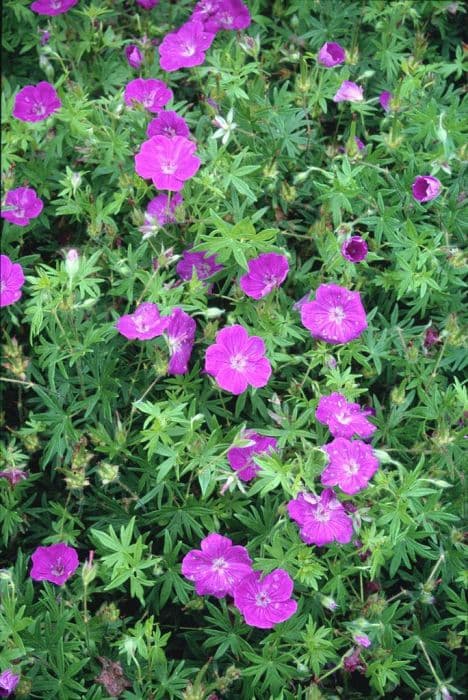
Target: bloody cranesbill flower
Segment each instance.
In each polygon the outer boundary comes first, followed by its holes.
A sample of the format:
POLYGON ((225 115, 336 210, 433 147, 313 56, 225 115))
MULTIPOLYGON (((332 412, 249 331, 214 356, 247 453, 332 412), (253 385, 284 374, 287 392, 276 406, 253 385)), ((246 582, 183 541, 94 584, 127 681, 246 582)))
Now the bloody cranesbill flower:
POLYGON ((277 446, 277 440, 272 437, 263 436, 257 433, 253 430, 246 430, 240 435, 244 439, 248 440, 253 444, 243 447, 239 447, 235 446, 230 448, 227 453, 227 457, 230 465, 237 473, 239 478, 243 481, 249 481, 254 478, 260 469, 253 459, 255 455, 261 455, 275 450, 277 446))
POLYGON ((337 43, 331 42, 326 42, 321 48, 318 53, 318 62, 327 68, 336 66, 342 64, 346 59, 345 51, 342 46, 337 43))
POLYGON ((333 284, 321 284, 316 291, 315 300, 302 304, 300 311, 303 325, 310 331, 312 336, 330 343, 346 343, 358 337, 367 327, 366 314, 361 301, 360 293, 351 291, 346 288, 333 284))
POLYGON ((289 270, 287 258, 283 255, 275 253, 265 253, 248 262, 248 272, 240 278, 239 284, 244 293, 248 296, 258 300, 269 294, 275 287, 279 287, 284 281, 287 275, 289 270))
POLYGON ((144 228, 156 225, 163 226, 169 223, 175 223, 176 219, 175 212, 177 208, 183 204, 183 197, 178 193, 173 194, 169 200, 169 195, 162 193, 154 198, 148 203, 145 214, 145 226, 144 228))
POLYGON ((124 100, 127 105, 131 107, 134 102, 140 103, 150 112, 157 112, 163 108, 173 97, 173 92, 164 82, 156 79, 148 79, 138 78, 131 81, 126 85, 124 93, 124 100))
POLYGON ((361 673, 365 672, 367 667, 360 657, 361 650, 358 646, 358 648, 352 649, 350 654, 344 657, 343 662, 343 666, 344 670, 350 673, 357 671, 361 673))
POLYGON ((125 55, 128 63, 132 68, 138 69, 141 65, 143 61, 143 56, 139 48, 135 44, 130 44, 125 47, 125 55))
POLYGON ((423 343, 425 349, 427 349, 441 342, 441 338, 438 330, 435 326, 430 325, 426 330, 423 343))
POLYGON ((48 546, 41 546, 36 549, 31 557, 33 564, 30 574, 32 579, 38 581, 45 580, 58 585, 63 585, 74 573, 79 565, 78 555, 75 549, 63 543, 58 543, 48 546))
POLYGON ((95 681, 103 686, 108 694, 113 698, 121 696, 125 689, 131 687, 131 684, 124 674, 123 668, 119 662, 115 662, 105 657, 98 657, 98 659, 102 665, 102 670, 98 677, 96 677, 95 681))
POLYGON ((180 116, 174 111, 161 111, 158 116, 149 123, 147 129, 147 136, 151 137, 159 135, 163 135, 172 138, 176 136, 190 137, 190 130, 184 118, 180 116))
POLYGON ((331 394, 320 398, 315 414, 316 419, 323 424, 326 424, 334 437, 339 437, 350 438, 356 435, 362 438, 367 438, 371 437, 377 428, 367 420, 370 411, 361 408, 358 403, 351 403, 347 401, 344 395, 336 392, 331 394))
POLYGON ((202 251, 194 252, 187 250, 184 251, 181 259, 176 266, 176 271, 181 279, 187 281, 191 280, 194 272, 199 280, 205 280, 217 272, 223 269, 223 265, 216 263, 216 255, 209 255, 209 253, 202 251))
POLYGON ((335 439, 330 443, 321 448, 327 453, 329 460, 328 464, 321 475, 322 484, 326 486, 333 486, 338 485, 342 491, 348 494, 355 494, 368 486, 368 482, 378 469, 379 463, 371 446, 360 440, 350 440, 340 437, 335 439))
MULTIPOLYGON (((251 17, 248 7, 240 0, 219 0, 216 6, 212 11, 203 21, 207 31, 215 33, 220 30, 232 30, 236 31, 247 28, 251 22, 251 17)), ((202 3, 198 3, 195 9, 194 16, 197 17, 197 6, 202 3)))
POLYGON ((0 697, 9 697, 15 690, 19 682, 20 676, 16 674, 10 669, 7 669, 0 674, 0 697))
POLYGON ((27 226, 30 222, 30 220, 39 216, 43 208, 43 202, 37 195, 34 189, 23 187, 7 191, 1 213, 1 217, 12 223, 21 226, 27 226))
POLYGON ((352 236, 343 242, 341 249, 342 256, 347 260, 353 263, 358 263, 365 259, 368 253, 368 247, 366 241, 360 236, 352 236))
POLYGON ((355 83, 350 81, 345 80, 343 82, 333 98, 333 101, 337 103, 344 101, 359 102, 363 101, 363 88, 355 83))
POLYGON ((48 30, 45 30, 39 29, 40 37, 40 42, 41 46, 45 45, 49 42, 51 34, 48 30))
POLYGON ((392 92, 384 91, 379 96, 379 102, 381 106, 384 110, 385 112, 389 112, 391 108, 391 101, 393 98, 392 92))
POLYGON ((246 624, 263 629, 269 629, 291 617, 297 611, 297 602, 291 599, 294 583, 292 579, 284 569, 276 569, 262 578, 261 572, 253 572, 238 583, 234 589, 234 603, 243 616, 246 624))
POLYGON ((191 67, 202 64, 205 59, 205 52, 212 44, 215 34, 206 31, 205 26, 200 20, 191 20, 180 27, 178 31, 167 34, 159 46, 160 62, 161 69, 171 72, 186 67, 191 67))
POLYGON ((195 582, 195 589, 198 595, 213 595, 217 598, 221 598, 228 594, 232 595, 234 586, 252 572, 252 562, 245 547, 232 544, 232 540, 213 532, 201 541, 201 550, 192 550, 184 558, 182 562, 182 574, 191 581, 195 582))
POLYGON ((78 0, 36 0, 30 5, 30 9, 37 14, 51 16, 55 16, 66 12, 78 3, 78 0))
POLYGON ((120 334, 129 339, 149 340, 154 338, 163 334, 167 327, 169 322, 169 316, 161 318, 159 310, 156 304, 149 302, 144 302, 137 307, 133 314, 124 315, 116 322, 116 327, 120 334))
POLYGON ((21 288, 25 280, 22 268, 19 263, 13 263, 7 255, 0 255, 0 307, 11 305, 20 299, 22 295, 21 288))
POLYGON ((259 336, 249 336, 246 330, 243 326, 237 324, 221 329, 216 336, 216 342, 207 349, 205 360, 205 371, 215 377, 217 382, 220 387, 236 395, 243 393, 249 385, 258 388, 265 386, 271 375, 271 366, 265 355, 265 343, 259 336))
POLYGON ((355 643, 362 647, 366 648, 370 647, 372 643, 368 635, 362 633, 360 634, 356 634, 353 638, 355 643))
POLYGON ((332 489, 325 489, 319 497, 313 494, 305 492, 299 493, 296 499, 291 500, 287 505, 289 516, 300 526, 300 536, 305 543, 320 546, 336 541, 341 544, 350 543, 353 533, 353 525, 343 506, 336 497, 332 489))
POLYGON ((193 318, 181 309, 177 307, 173 309, 169 318, 169 322, 165 333, 169 347, 170 355, 170 359, 167 372, 171 375, 183 374, 187 372, 188 366, 194 343, 196 328, 196 324, 193 318))
POLYGON ((148 10, 153 8, 158 4, 160 0, 136 0, 137 4, 141 6, 143 8, 148 10))
POLYGON ((46 81, 42 81, 35 85, 28 85, 18 92, 15 98, 14 105, 12 113, 14 117, 22 121, 31 122, 41 121, 45 119, 60 108, 62 104, 54 87, 46 81))
POLYGON ((28 479, 28 473, 22 469, 18 467, 10 467, 5 470, 0 471, 0 477, 8 480, 11 486, 17 485, 20 481, 28 479))
POLYGON ((417 176, 412 185, 413 198, 420 202, 428 202, 435 198, 440 194, 441 188, 441 182, 436 178, 432 176, 417 176))
POLYGON ((135 170, 141 177, 152 180, 156 188, 173 191, 179 191, 183 188, 185 180, 189 179, 194 176, 200 167, 201 161, 194 153, 197 145, 185 137, 179 136, 171 138, 160 135, 151 138, 143 143, 135 157, 135 170))

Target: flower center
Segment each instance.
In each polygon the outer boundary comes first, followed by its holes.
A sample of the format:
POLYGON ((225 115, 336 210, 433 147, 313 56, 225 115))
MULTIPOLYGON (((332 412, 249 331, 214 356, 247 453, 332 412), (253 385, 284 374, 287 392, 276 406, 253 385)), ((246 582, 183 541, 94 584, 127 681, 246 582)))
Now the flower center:
POLYGON ((172 127, 168 126, 163 129, 163 132, 167 137, 172 138, 176 136, 177 135, 176 130, 172 127))
POLYGON ((7 287, 6 283, 2 280, 0 280, 0 291, 1 293, 4 289, 8 288, 7 287))
POLYGON ((33 108, 33 113, 39 116, 43 116, 46 112, 45 106, 41 103, 36 103, 33 108))
POLYGON ((222 557, 213 560, 212 566, 212 570, 216 572, 224 570, 227 566, 227 564, 226 560, 222 557))
POLYGON ((271 603, 270 599, 266 593, 265 592, 261 592, 256 595, 255 600, 257 606, 261 607, 265 607, 271 603))
POLYGON ((194 44, 186 42, 181 45, 181 54, 184 56, 189 57, 194 55, 196 51, 196 48, 194 44))
POLYGON ((62 0, 52 0, 51 5, 52 9, 61 9, 62 4, 62 0))
POLYGON ((228 26, 228 27, 232 25, 234 20, 233 16, 232 16, 227 13, 223 13, 221 16, 220 20, 223 25, 224 26, 228 26))
POLYGON ((152 91, 146 95, 143 100, 143 103, 146 108, 148 108, 152 106, 156 96, 156 91, 152 91))
POLYGON ((350 460, 346 466, 345 469, 349 476, 352 476, 358 473, 359 469, 359 466, 355 460, 350 460))
POLYGON ((319 522, 328 522, 330 519, 330 512, 321 505, 319 504, 316 509, 315 514, 315 520, 319 522))
POLYGON ((134 322, 136 328, 138 332, 143 333, 148 331, 150 327, 148 323, 146 321, 142 316, 138 316, 133 318, 134 322))
POLYGON ((329 315, 329 320, 338 324, 341 324, 345 318, 345 313, 342 307, 338 306, 330 310, 329 315))
POLYGON ((243 355, 239 354, 234 356, 230 359, 230 365, 231 369, 242 372, 244 370, 247 364, 247 360, 246 359, 243 355))
POLYGON ((196 269, 199 277, 202 279, 209 277, 211 273, 211 269, 209 264, 205 263, 202 263, 198 265, 196 269))
POLYGON ((177 164, 173 161, 169 160, 167 160, 163 162, 161 166, 161 170, 164 174, 169 175, 173 175, 175 172, 177 168, 177 164))
POLYGON ((336 414, 336 420, 342 424, 344 425, 348 425, 352 420, 352 415, 347 412, 343 411, 336 414))
POLYGON ((51 573, 55 576, 61 576, 65 573, 65 568, 61 558, 60 557, 52 567, 51 569, 51 573))

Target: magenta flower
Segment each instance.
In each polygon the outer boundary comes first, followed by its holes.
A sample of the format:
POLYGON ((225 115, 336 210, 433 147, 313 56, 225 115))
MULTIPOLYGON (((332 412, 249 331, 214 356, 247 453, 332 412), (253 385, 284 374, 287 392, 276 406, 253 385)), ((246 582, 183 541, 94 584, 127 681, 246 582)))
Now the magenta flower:
POLYGON ((234 603, 244 617, 246 624, 263 629, 269 629, 291 617, 297 611, 297 602, 291 599, 294 583, 288 573, 282 569, 277 569, 263 577, 256 571, 242 579, 234 588, 234 603))
POLYGON ((183 198, 179 193, 175 193, 169 200, 169 196, 164 193, 159 195, 158 195, 148 203, 145 214, 145 229, 155 225, 163 226, 169 223, 175 223, 176 219, 175 212, 177 208, 183 204, 183 198))
POLYGON ((353 638, 355 643, 362 647, 366 648, 370 647, 372 643, 368 635, 364 634, 355 634, 353 638))
POLYGON ((247 296, 251 297, 257 300, 262 298, 270 293, 275 287, 279 287, 285 280, 289 270, 287 258, 283 255, 275 253, 265 253, 248 262, 248 272, 241 277, 239 283, 241 288, 247 296))
POLYGON ((214 16, 218 12, 220 8, 221 0, 200 0, 196 4, 191 16, 191 20, 199 20, 204 24, 214 16))
POLYGON ((200 167, 201 161, 194 153, 197 145, 185 137, 179 136, 171 138, 161 135, 151 138, 143 143, 135 157, 135 170, 142 178, 151 179, 156 188, 172 191, 180 191, 183 187, 186 180, 194 176, 200 167))
POLYGON ((299 493, 297 498, 290 501, 287 506, 289 515, 300 527, 300 535, 305 544, 314 544, 318 546, 323 546, 334 541, 343 544, 350 542, 353 534, 353 525, 343 506, 336 497, 332 489, 325 489, 319 497, 307 492, 299 493))
POLYGON ((363 88, 355 83, 350 81, 344 80, 337 92, 333 98, 333 101, 337 103, 344 101, 356 102, 360 102, 364 100, 363 93, 363 88))
POLYGON ((194 252, 188 250, 184 251, 181 259, 176 266, 176 271, 181 279, 187 281, 191 280, 194 272, 199 280, 204 280, 208 278, 224 268, 224 266, 216 262, 216 255, 210 255, 205 251, 194 252))
POLYGON ((9 697, 15 690, 19 682, 20 676, 16 674, 10 669, 7 669, 0 674, 0 697, 9 697))
POLYGON ((249 385, 258 388, 265 386, 271 375, 271 366, 265 355, 265 343, 259 336, 249 336, 246 330, 243 326, 237 324, 223 329, 216 334, 216 342, 207 349, 205 359, 205 371, 214 377, 221 388, 236 395, 243 393, 249 385))
POLYGON ((78 555, 75 549, 63 543, 58 543, 48 546, 41 546, 37 548, 31 557, 33 564, 30 574, 32 579, 38 581, 45 580, 58 585, 63 585, 74 573, 79 565, 78 555))
POLYGON ((327 453, 329 460, 328 464, 321 475, 321 481, 324 486, 333 486, 338 485, 342 491, 348 494, 354 494, 366 488, 370 479, 378 469, 379 463, 371 446, 360 440, 351 440, 339 437, 321 448, 327 453))
POLYGON ((21 288, 25 280, 22 268, 19 263, 13 263, 7 255, 0 255, 0 308, 6 306, 13 304, 21 298, 22 294, 21 288))
POLYGON ((5 470, 0 471, 0 477, 8 480, 11 486, 16 486, 19 482, 28 478, 28 473, 22 469, 18 467, 10 467, 5 470))
MULTIPOLYGON (((247 28, 251 22, 251 17, 248 7, 240 0, 220 0, 212 11, 204 20, 205 29, 209 32, 215 33, 220 30, 229 30, 236 31, 247 28)), ((199 15, 197 8, 201 3, 197 3, 194 14, 196 18, 199 15)))
POLYGON ((360 236, 352 236, 343 242, 341 249, 342 256, 347 260, 353 263, 358 263, 365 259, 368 253, 368 247, 366 241, 360 236))
POLYGON ((136 0, 137 4, 141 6, 143 8, 149 10, 155 7, 159 2, 159 0, 136 0))
POLYGON ((28 85, 18 92, 15 98, 12 115, 21 121, 32 122, 42 121, 60 108, 62 104, 54 87, 48 82, 43 81, 35 85, 28 85))
POLYGON ((310 331, 312 336, 330 343, 346 343, 358 337, 367 327, 366 314, 361 301, 360 293, 351 291, 343 287, 333 284, 322 284, 317 288, 315 300, 302 304, 300 311, 303 325, 310 331))
POLYGON ((191 67, 202 64, 205 59, 205 51, 211 46, 215 35, 206 31, 205 26, 200 20, 191 20, 180 27, 178 31, 167 34, 164 38, 159 47, 160 63, 161 68, 169 72, 175 71, 181 68, 191 67))
POLYGON ((355 137, 355 142, 358 149, 358 151, 363 151, 361 150, 365 149, 365 144, 362 140, 357 137, 355 137))
POLYGON ((413 198, 422 203, 430 201, 438 196, 441 190, 441 183, 437 178, 430 176, 417 176, 412 185, 413 198))
POLYGON ((143 56, 139 48, 135 44, 130 44, 125 47, 125 54, 128 64, 132 67, 136 69, 140 67, 143 62, 143 56))
POLYGON ((385 112, 389 112, 391 108, 391 101, 393 98, 392 92, 384 91, 379 96, 379 102, 381 106, 384 110, 385 112))
POLYGON ((138 78, 131 81, 126 85, 124 93, 124 100, 127 106, 132 106, 135 102, 143 105, 150 112, 157 112, 163 108, 173 97, 173 92, 164 82, 156 79, 148 79, 138 78))
POLYGON ((249 446, 241 447, 231 447, 226 454, 230 465, 237 473, 240 480, 247 482, 254 478, 261 468, 254 462, 254 456, 264 454, 276 450, 277 442, 275 438, 260 435, 253 430, 247 430, 242 433, 241 438, 249 440, 254 444, 249 446))
POLYGON ((342 64, 345 60, 346 56, 345 51, 340 44, 332 42, 326 42, 319 51, 317 58, 319 63, 328 68, 342 64))
POLYGON ((42 212, 43 206, 43 202, 37 195, 34 189, 30 188, 20 187, 7 192, 1 213, 1 217, 14 224, 21 226, 27 226, 32 218, 36 218, 42 212))
POLYGON ((39 29, 40 37, 40 42, 41 46, 45 45, 49 42, 51 34, 48 30, 45 30, 39 29))
POLYGON ((149 340, 154 338, 163 334, 169 323, 169 316, 161 317, 157 305, 150 302, 144 302, 137 307, 133 314, 124 315, 116 322, 116 327, 120 334, 129 339, 149 340))
POLYGON ((327 425, 331 433, 335 437, 351 438, 356 435, 362 438, 370 438, 377 429, 373 424, 368 421, 367 417, 371 411, 361 409, 358 403, 349 403, 346 399, 344 395, 335 392, 327 396, 322 396, 319 401, 315 414, 316 419, 321 423, 327 425))
POLYGON ((41 15, 54 16, 65 13, 78 3, 78 0, 36 0, 30 5, 30 9, 34 12, 41 15))
POLYGON ((232 595, 234 586, 241 581, 252 572, 252 563, 246 548, 242 546, 234 545, 229 538, 214 533, 209 535, 201 541, 201 550, 192 550, 184 558, 182 562, 182 574, 191 581, 195 582, 195 590, 198 595, 213 595, 217 598, 221 598, 228 594, 232 595))
POLYGON ((185 119, 180 116, 174 111, 161 111, 159 115, 148 124, 147 131, 147 136, 151 137, 159 135, 163 135, 169 138, 180 136, 188 138, 190 137, 190 131, 185 119))
POLYGON ((423 346, 427 349, 441 342, 441 337, 439 332, 437 328, 431 325, 426 329, 426 330, 423 342, 423 346))
POLYGON ((167 372, 171 375, 177 375, 186 373, 188 369, 188 363, 190 359, 194 343, 196 328, 196 324, 193 318, 176 306, 169 317, 169 322, 165 332, 170 352, 170 359, 167 372))

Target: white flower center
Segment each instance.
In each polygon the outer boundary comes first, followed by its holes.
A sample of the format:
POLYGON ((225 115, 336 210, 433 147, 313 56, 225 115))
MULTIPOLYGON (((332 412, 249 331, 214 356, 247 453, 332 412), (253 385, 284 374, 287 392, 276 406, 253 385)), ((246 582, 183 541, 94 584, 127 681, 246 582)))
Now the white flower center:
POLYGON ((51 572, 54 576, 60 576, 64 574, 65 570, 65 568, 61 558, 60 557, 52 567, 51 572))
POLYGON ((227 13, 223 13, 220 18, 221 22, 224 26, 230 26, 233 24, 234 20, 233 16, 232 16, 227 13))
POLYGON ((177 164, 173 161, 169 160, 165 160, 161 165, 161 170, 164 174, 169 175, 173 175, 175 172, 177 168, 177 164))
POLYGON ((358 473, 359 469, 359 466, 355 460, 350 460, 346 466, 345 465, 345 470, 349 476, 352 476, 358 473))
POLYGON ((352 420, 352 415, 347 412, 343 411, 338 413, 337 412, 336 417, 337 421, 344 425, 348 425, 352 420))
POLYGON ((148 331, 150 327, 148 323, 146 321, 144 317, 140 316, 136 316, 133 320, 136 328, 138 332, 143 333, 148 331))
POLYGON ((261 592, 256 595, 255 600, 256 605, 260 607, 265 607, 271 603, 270 599, 266 593, 265 592, 261 592))
POLYGON ((152 106, 156 95, 156 91, 152 91, 146 95, 143 100, 143 103, 146 108, 148 108, 152 106))
POLYGON ((314 516, 316 521, 321 522, 328 522, 330 519, 330 512, 321 505, 319 504, 315 512, 314 516))
POLYGON ((181 54, 184 56, 189 57, 194 55, 196 51, 196 47, 193 43, 186 42, 181 45, 181 54))
POLYGON ((41 103, 36 103, 34 106, 32 111, 37 115, 39 116, 43 116, 46 112, 45 106, 41 103))
POLYGON ((231 369, 238 371, 243 371, 245 368, 247 364, 247 360, 246 359, 243 355, 239 354, 234 356, 233 356, 230 361, 230 365, 231 369))
POLYGON ((227 564, 226 560, 222 557, 213 560, 212 566, 212 570, 216 572, 224 570, 227 566, 227 564))
POLYGON ((341 324, 345 318, 345 313, 342 307, 338 306, 330 310, 329 315, 329 320, 338 324, 341 324))

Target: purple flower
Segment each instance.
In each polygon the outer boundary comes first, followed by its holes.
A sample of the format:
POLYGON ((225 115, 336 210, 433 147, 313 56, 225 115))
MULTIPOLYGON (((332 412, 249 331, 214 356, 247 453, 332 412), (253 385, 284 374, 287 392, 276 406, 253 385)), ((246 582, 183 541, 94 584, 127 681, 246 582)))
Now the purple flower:
POLYGON ((66 12, 78 3, 78 0, 36 0, 30 5, 30 9, 34 12, 41 15, 55 16, 66 12))
POLYGON ((21 288, 25 280, 22 268, 19 263, 13 263, 7 255, 0 255, 0 307, 11 305, 20 299, 22 295, 21 288))
POLYGON ((247 296, 251 297, 258 300, 269 294, 275 287, 279 287, 284 281, 287 275, 289 270, 287 258, 283 255, 275 253, 265 253, 248 262, 248 272, 241 277, 239 282, 241 288, 247 296))
POLYGON ((352 236, 343 242, 341 249, 342 256, 347 260, 353 263, 357 263, 365 259, 368 253, 368 247, 366 241, 360 236, 352 236))
POLYGON ((124 93, 124 100, 127 106, 133 106, 134 102, 140 103, 149 111, 155 113, 162 109, 173 97, 173 93, 164 82, 156 79, 148 79, 138 78, 131 81, 126 85, 124 93))
POLYGON ((431 325, 426 330, 424 338, 423 344, 425 348, 429 348, 436 344, 441 343, 441 338, 439 332, 435 327, 431 325))
POLYGON ((36 218, 42 212, 43 206, 43 202, 37 195, 34 189, 30 188, 20 187, 7 192, 4 202, 5 209, 2 208, 1 217, 14 224, 21 226, 27 226, 32 218, 36 218))
POLYGON ((141 6, 143 8, 149 10, 155 7, 159 2, 159 0, 136 0, 137 4, 141 6))
POLYGON ((364 149, 365 149, 365 144, 362 140, 357 137, 355 137, 355 142, 359 152, 360 151, 364 149))
POLYGON ((63 585, 74 573, 79 565, 78 555, 75 549, 63 543, 58 543, 48 546, 41 546, 37 548, 31 557, 33 564, 30 574, 32 579, 38 581, 45 580, 58 585, 63 585))
POLYGON ((215 377, 218 384, 221 388, 236 395, 243 393, 249 385, 258 388, 265 386, 271 375, 271 366, 265 355, 265 343, 259 336, 249 336, 246 330, 243 326, 237 324, 223 329, 216 334, 216 342, 207 349, 205 359, 205 371, 215 377))
POLYGON ((352 650, 350 654, 343 658, 343 667, 345 671, 351 673, 357 670, 361 673, 364 673, 366 669, 366 666, 360 657, 361 648, 357 648, 352 650))
POLYGON ((300 527, 300 535, 305 544, 314 544, 318 546, 323 546, 335 541, 341 544, 350 543, 353 533, 352 519, 347 515, 343 506, 336 497, 332 489, 325 489, 319 497, 307 492, 299 493, 297 498, 290 501, 287 506, 289 515, 300 527))
POLYGON ((355 634, 353 638, 355 643, 362 647, 366 648, 370 647, 372 643, 369 637, 365 634, 355 634))
POLYGON ((148 124, 147 131, 147 136, 151 137, 159 135, 163 135, 169 138, 180 136, 188 138, 190 137, 190 131, 185 119, 180 116, 174 111, 161 111, 159 115, 148 124))
POLYGON ((241 438, 249 440, 254 444, 249 446, 241 447, 231 447, 226 454, 230 465, 238 474, 239 479, 247 482, 254 478, 260 469, 253 459, 255 455, 261 455, 275 450, 277 446, 277 442, 276 438, 263 436, 252 430, 247 430, 242 433, 241 438))
POLYGON ((301 319, 304 326, 310 331, 312 336, 333 344, 346 343, 358 337, 367 327, 366 314, 361 301, 360 293, 351 291, 346 288, 333 284, 322 284, 317 288, 315 300, 301 305, 301 319))
POLYGON ((40 42, 41 46, 45 45, 49 42, 51 34, 48 30, 45 30, 39 29, 40 34, 41 34, 40 38, 40 42))
POLYGON ((10 669, 7 669, 0 674, 0 697, 9 697, 15 690, 19 682, 20 676, 16 674, 10 669))
POLYGON ((35 122, 44 120, 54 112, 61 108, 62 104, 54 87, 48 82, 43 81, 35 85, 28 85, 18 92, 15 98, 12 115, 16 118, 28 122, 35 122))
POLYGON ((137 307, 133 314, 124 315, 116 322, 116 327, 120 334, 129 339, 149 340, 154 338, 163 334, 169 323, 169 316, 161 317, 157 305, 150 302, 144 302, 137 307))
MULTIPOLYGON (((206 31, 215 33, 220 30, 239 30, 247 28, 251 22, 251 17, 248 7, 240 0, 219 0, 211 12, 203 20, 206 31)), ((198 3, 192 16, 194 18, 200 17, 200 12, 196 9, 201 5, 208 3, 198 3)))
POLYGON ((253 572, 238 583, 234 589, 234 603, 244 617, 246 624, 263 629, 269 629, 291 617, 297 611, 297 602, 291 599, 294 583, 288 573, 282 569, 276 569, 262 578, 260 572, 253 572))
POLYGON ((143 143, 135 157, 135 170, 141 177, 152 180, 156 188, 173 191, 179 191, 183 188, 185 180, 189 179, 194 176, 200 167, 201 161, 194 153, 197 145, 185 137, 179 136, 171 138, 161 135, 151 138, 143 143))
POLYGON ((417 176, 412 185, 413 198, 420 202, 428 202, 435 198, 440 194, 441 188, 441 183, 437 178, 430 176, 417 176))
POLYGON ((170 359, 168 367, 168 373, 172 375, 185 374, 188 369, 188 363, 190 359, 194 343, 196 328, 196 324, 193 318, 192 318, 180 308, 176 307, 172 312, 169 318, 169 322, 165 332, 170 352, 170 359))
POLYGON ((192 20, 181 26, 179 30, 166 35, 159 47, 160 61, 161 68, 169 72, 175 71, 181 68, 190 67, 202 64, 205 59, 205 51, 211 46, 215 35, 206 31, 205 26, 200 20, 192 20))
POLYGON ((125 47, 125 54, 129 65, 137 70, 143 62, 143 56, 139 48, 135 44, 130 44, 125 47))
POLYGON ((346 57, 344 48, 337 43, 331 42, 326 42, 321 48, 318 53, 317 60, 324 66, 328 68, 336 66, 343 63, 346 57))
POLYGON ((321 423, 327 425, 330 431, 334 437, 338 437, 351 438, 355 435, 364 438, 370 438, 376 430, 376 426, 369 422, 367 418, 369 411, 361 409, 358 403, 349 403, 346 399, 344 395, 335 392, 327 396, 322 396, 319 401, 315 414, 316 419, 321 423))
POLYGON ((384 110, 385 112, 389 112, 391 108, 391 104, 390 104, 393 97, 392 93, 387 91, 383 91, 379 96, 379 102, 381 106, 384 110))
POLYGON ((205 251, 193 252, 186 249, 176 267, 176 272, 182 280, 188 281, 192 279, 194 270, 199 280, 204 280, 208 278, 224 268, 224 266, 216 263, 216 255, 210 255, 205 251))
POLYGON ((344 80, 337 92, 333 98, 333 101, 337 103, 344 101, 357 102, 363 101, 363 88, 355 83, 350 81, 344 80))
POLYGON ((11 486, 15 486, 21 481, 27 479, 28 473, 17 467, 10 467, 5 470, 0 471, 0 477, 8 480, 11 486))
POLYGON ((150 227, 156 223, 158 226, 163 226, 169 223, 176 223, 176 218, 174 214, 177 207, 181 206, 183 202, 183 198, 179 193, 175 193, 169 201, 169 195, 162 193, 154 198, 148 203, 145 214, 145 226, 150 227))
POLYGON ((333 486, 338 485, 342 491, 348 494, 355 494, 368 486, 368 482, 377 470, 379 465, 378 459, 376 458, 372 447, 360 440, 351 441, 345 438, 339 437, 321 448, 327 453, 329 460, 328 464, 320 476, 323 486, 333 486))
POLYGON ((232 595, 234 586, 241 581, 252 572, 252 563, 246 548, 242 546, 234 545, 229 538, 214 533, 209 535, 201 541, 201 550, 192 550, 184 558, 182 562, 182 574, 191 581, 195 582, 195 589, 198 595, 213 595, 217 598, 221 598, 228 594, 232 595))

